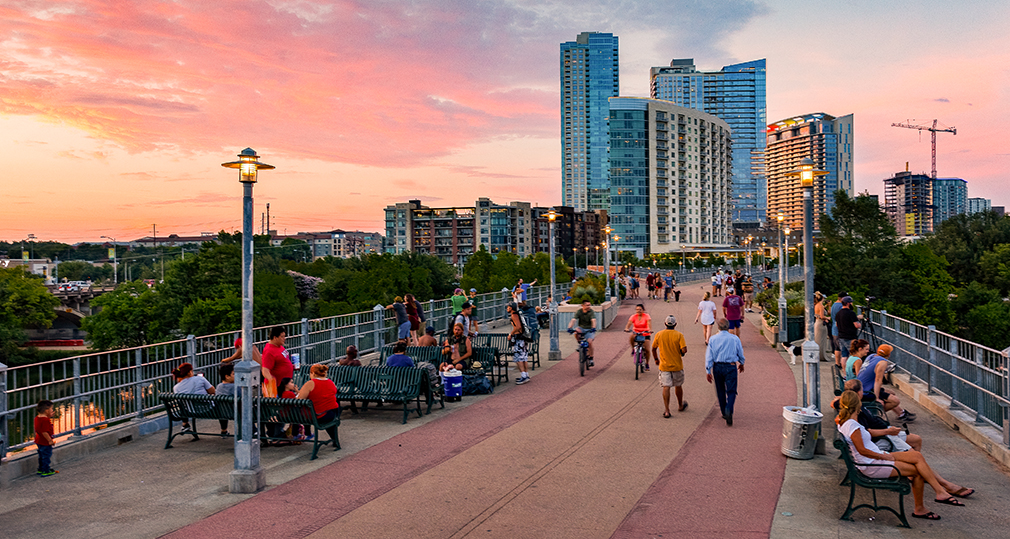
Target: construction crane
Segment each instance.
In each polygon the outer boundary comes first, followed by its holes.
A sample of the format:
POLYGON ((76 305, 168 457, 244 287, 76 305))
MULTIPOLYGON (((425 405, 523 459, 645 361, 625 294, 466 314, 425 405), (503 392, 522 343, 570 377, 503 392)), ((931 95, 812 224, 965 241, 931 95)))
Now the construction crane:
POLYGON ((938 128, 938 120, 932 119, 932 125, 917 125, 910 123, 916 120, 912 120, 906 120, 906 123, 892 123, 892 127, 897 127, 913 129, 920 131, 926 130, 931 132, 932 167, 931 171, 933 180, 936 180, 937 175, 936 162, 936 132, 949 132, 955 135, 957 132, 955 127, 943 128, 938 128))

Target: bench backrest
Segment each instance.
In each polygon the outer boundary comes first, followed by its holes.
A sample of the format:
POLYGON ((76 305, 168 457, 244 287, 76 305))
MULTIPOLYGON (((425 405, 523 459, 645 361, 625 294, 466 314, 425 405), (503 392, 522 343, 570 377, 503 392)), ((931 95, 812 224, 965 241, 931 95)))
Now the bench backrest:
POLYGON ((234 420, 234 397, 230 395, 208 395, 165 393, 160 393, 159 398, 165 406, 170 419, 174 421, 179 421, 190 418, 205 419, 219 419, 234 420))
POLYGON ((258 398, 262 421, 266 422, 300 424, 313 424, 316 417, 312 400, 306 399, 262 398, 258 398))
POLYGON ((338 366, 330 369, 329 376, 334 382, 338 390, 338 395, 364 395, 380 397, 389 396, 397 399, 417 397, 422 387, 422 380, 427 381, 427 371, 418 368, 404 367, 371 367, 367 366, 355 367, 338 366))

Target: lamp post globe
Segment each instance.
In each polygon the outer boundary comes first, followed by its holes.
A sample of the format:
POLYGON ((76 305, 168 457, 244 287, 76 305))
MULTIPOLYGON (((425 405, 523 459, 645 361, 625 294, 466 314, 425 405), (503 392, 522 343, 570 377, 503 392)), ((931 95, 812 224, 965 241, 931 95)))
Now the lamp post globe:
POLYGON ((254 426, 259 422, 259 409, 254 409, 253 400, 259 394, 260 376, 260 365, 253 361, 253 241, 253 186, 257 180, 258 171, 276 167, 258 161, 259 157, 253 149, 247 147, 238 154, 239 161, 221 163, 224 168, 239 169, 239 180, 243 187, 242 279, 242 360, 235 365, 235 383, 236 387, 235 416, 242 419, 236 423, 234 470, 229 475, 229 491, 233 493, 254 493, 266 486, 265 472, 260 465, 260 440, 254 426))

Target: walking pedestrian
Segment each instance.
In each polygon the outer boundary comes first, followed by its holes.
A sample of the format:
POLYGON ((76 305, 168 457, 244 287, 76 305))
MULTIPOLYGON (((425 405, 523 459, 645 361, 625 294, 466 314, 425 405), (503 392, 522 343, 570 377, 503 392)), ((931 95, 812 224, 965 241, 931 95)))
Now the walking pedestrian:
POLYGON ((706 378, 709 383, 714 383, 721 412, 728 427, 733 425, 734 406, 737 394, 738 372, 743 373, 745 360, 741 342, 738 336, 728 332, 729 322, 725 319, 719 319, 717 323, 719 331, 709 339, 709 345, 706 351, 706 378))
POLYGON ((48 400, 40 400, 36 407, 36 415, 34 419, 34 441, 37 446, 38 464, 37 475, 44 477, 55 475, 59 472, 51 468, 51 459, 55 445, 54 434, 54 428, 51 420, 55 414, 54 404, 48 400))
POLYGON ((742 285, 744 304, 746 312, 753 312, 754 284, 750 275, 748 273, 744 278, 742 285))
POLYGON ((740 328, 743 318, 743 299, 735 293, 735 289, 731 286, 727 286, 726 293, 722 305, 724 317, 728 320, 729 326, 729 331, 739 337, 740 328))
POLYGON ((647 299, 655 299, 655 278, 652 273, 648 273, 646 277, 647 291, 647 299))
POLYGON ((710 300, 712 294, 706 292, 703 299, 699 304, 695 324, 701 322, 706 345, 709 343, 712 327, 716 322, 715 315, 717 308, 714 302, 710 300))
POLYGON ((711 285, 712 289, 711 296, 715 297, 719 295, 719 289, 721 285, 720 276, 719 278, 718 272, 713 272, 711 279, 711 285))
POLYGON ((684 400, 682 387, 685 377, 683 362, 683 357, 687 352, 686 342, 682 333, 676 330, 677 321, 675 315, 668 315, 665 320, 665 328, 657 333, 653 341, 652 350, 653 357, 659 369, 659 377, 665 410, 663 416, 665 418, 671 418, 670 405, 670 388, 674 386, 678 404, 678 411, 682 412, 687 409, 688 403, 684 400))

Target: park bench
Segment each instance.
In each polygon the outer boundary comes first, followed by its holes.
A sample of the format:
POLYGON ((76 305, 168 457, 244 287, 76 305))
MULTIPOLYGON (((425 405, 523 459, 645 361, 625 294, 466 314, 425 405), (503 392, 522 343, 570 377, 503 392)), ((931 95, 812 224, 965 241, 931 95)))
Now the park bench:
MULTIPOLYGON (((482 333, 477 336, 476 346, 483 346, 495 348, 498 350, 499 359, 503 356, 510 357, 514 354, 514 344, 510 339, 509 333, 482 333)), ((539 331, 533 331, 533 341, 528 343, 528 352, 529 362, 533 370, 540 366, 539 345, 539 331)), ((506 382, 508 381, 507 372, 507 368, 505 368, 504 378, 506 382)), ((507 360, 505 360, 500 363, 507 367, 507 360)))
POLYGON ((834 391, 835 396, 840 396, 844 392, 845 376, 843 370, 837 365, 832 364, 831 368, 833 381, 835 386, 834 391))
POLYGON ((424 369, 406 367, 364 366, 356 367, 339 366, 329 369, 328 377, 337 385, 337 400, 349 402, 353 414, 358 414, 357 402, 361 401, 363 409, 367 410, 369 402, 402 404, 404 425, 410 413, 411 404, 416 402, 416 411, 419 417, 425 415, 421 408, 421 394, 425 395, 429 413, 435 398, 430 386, 427 373, 424 369))
MULTIPOLYGON (((900 521, 900 527, 911 528, 905 516, 904 503, 904 496, 911 493, 911 485, 907 477, 902 476, 894 477, 877 479, 868 477, 857 469, 847 442, 840 436, 834 440, 834 447, 840 450, 847 469, 846 478, 842 481, 841 486, 850 486, 850 495, 847 509, 840 519, 852 521, 852 513, 861 508, 869 508, 874 511, 887 510, 894 514, 900 521), (899 505, 898 512, 891 507, 878 505, 876 490, 886 490, 898 493, 899 505), (856 485, 872 490, 873 504, 861 504, 853 507, 856 485)), ((893 465, 885 464, 864 466, 885 466, 898 470, 893 465)))
MULTIPOLYGON (((165 449, 171 448, 172 440, 177 436, 185 434, 192 435, 195 440, 199 440, 199 435, 234 437, 230 434, 224 436, 218 432, 198 433, 196 419, 235 421, 234 408, 234 397, 230 395, 207 395, 160 393, 159 398, 165 406, 169 419, 168 438, 165 449), (190 419, 192 431, 173 433, 173 422, 190 419)), ((339 417, 324 424, 319 423, 311 400, 268 398, 256 397, 253 404, 260 406, 260 417, 263 422, 306 425, 315 428, 315 435, 313 439, 313 451, 310 460, 316 459, 319 447, 333 443, 335 451, 340 449, 339 439, 322 441, 319 433, 330 427, 339 427, 339 417)), ((261 437, 261 440, 291 441, 287 438, 261 437)))
MULTIPOLYGON (((480 368, 470 368, 463 370, 463 375, 485 375, 490 379, 493 385, 497 385, 496 376, 500 379, 504 377, 507 382, 507 367, 500 362, 498 349, 477 345, 472 339, 473 351, 470 358, 470 362, 480 362, 480 368), (499 371, 495 375, 495 369, 499 371)), ((441 346, 432 346, 430 347, 407 347, 405 354, 416 362, 423 361, 429 362, 437 368, 446 360, 441 346)), ((382 348, 380 365, 385 366, 386 357, 393 354, 393 345, 387 345, 382 348)))

